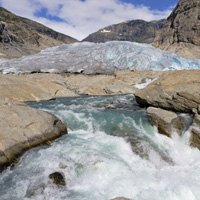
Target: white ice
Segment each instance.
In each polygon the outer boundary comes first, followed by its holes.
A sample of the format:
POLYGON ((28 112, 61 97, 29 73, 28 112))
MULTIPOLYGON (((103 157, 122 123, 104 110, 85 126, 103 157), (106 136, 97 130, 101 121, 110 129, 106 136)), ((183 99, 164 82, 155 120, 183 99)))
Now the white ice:
POLYGON ((101 43, 96 44, 87 42, 71 44, 64 44, 58 47, 49 48, 44 50, 37 54, 24 57, 18 59, 4 60, 0 60, 0 70, 3 73, 16 73, 16 71, 31 72, 35 71, 50 72, 75 72, 82 71, 87 74, 94 73, 111 73, 117 70, 124 70, 128 69, 141 70, 152 70, 156 71, 163 70, 167 70, 196 69, 200 69, 200 60, 196 59, 189 59, 164 51, 158 49, 153 47, 149 44, 142 44, 130 42, 116 41, 111 41, 113 42, 101 43))

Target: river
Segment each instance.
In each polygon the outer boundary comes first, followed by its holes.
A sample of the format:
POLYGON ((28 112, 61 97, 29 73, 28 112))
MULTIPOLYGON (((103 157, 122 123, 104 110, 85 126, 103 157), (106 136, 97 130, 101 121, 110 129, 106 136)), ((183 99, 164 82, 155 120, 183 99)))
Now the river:
POLYGON ((133 95, 122 95, 120 96, 87 96, 72 98, 62 98, 52 101, 28 103, 30 106, 50 112, 54 114, 67 124, 68 130, 68 134, 61 137, 51 144, 47 146, 38 147, 28 151, 23 155, 15 167, 9 168, 0 174, 0 199, 3 200, 107 200, 120 196, 122 196, 136 200, 200 200, 200 153, 198 149, 192 148, 188 145, 189 135, 187 131, 180 137, 175 134, 172 139, 158 133, 156 128, 150 125, 145 110, 139 107, 135 101, 133 95), (48 177, 52 172, 60 172, 65 175, 66 182, 66 186, 60 186, 54 185, 48 177))

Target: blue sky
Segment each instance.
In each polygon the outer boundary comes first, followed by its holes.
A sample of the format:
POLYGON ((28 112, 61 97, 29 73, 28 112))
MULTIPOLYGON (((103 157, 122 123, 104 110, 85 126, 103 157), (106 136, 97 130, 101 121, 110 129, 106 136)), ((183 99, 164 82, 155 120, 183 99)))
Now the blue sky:
POLYGON ((109 25, 119 23, 124 21, 138 19, 142 19, 147 21, 156 20, 160 19, 165 18, 169 15, 175 6, 178 2, 178 0, 167 0, 163 1, 159 0, 0 0, 0 5, 12 12, 18 15, 34 20, 47 26, 57 31, 81 40, 90 34, 109 25))
POLYGON ((170 8, 168 7, 173 6, 177 4, 178 2, 178 0, 123 0, 123 2, 130 3, 136 5, 140 5, 142 4, 151 8, 152 9, 164 10, 170 8))

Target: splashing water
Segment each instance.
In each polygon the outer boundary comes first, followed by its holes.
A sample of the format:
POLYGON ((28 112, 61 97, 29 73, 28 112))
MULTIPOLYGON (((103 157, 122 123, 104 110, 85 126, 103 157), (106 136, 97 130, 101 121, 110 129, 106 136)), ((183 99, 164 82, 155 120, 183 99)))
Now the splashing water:
POLYGON ((108 200, 118 196, 122 196, 136 200, 200 200, 200 154, 199 150, 188 146, 188 134, 187 132, 181 137, 176 136, 172 139, 157 133, 156 129, 149 124, 148 119, 143 109, 139 108, 133 99, 134 95, 124 95, 122 96, 110 96, 104 97, 100 96, 90 97, 64 98, 46 102, 34 103, 28 104, 34 107, 45 110, 54 114, 61 118, 67 124, 69 133, 48 146, 33 149, 24 154, 17 165, 13 169, 8 169, 0 175, 0 200, 60 200, 64 199, 77 200, 108 200), (48 177, 48 175, 56 171, 62 172, 65 176, 67 184, 66 186, 57 186, 52 183, 48 177))

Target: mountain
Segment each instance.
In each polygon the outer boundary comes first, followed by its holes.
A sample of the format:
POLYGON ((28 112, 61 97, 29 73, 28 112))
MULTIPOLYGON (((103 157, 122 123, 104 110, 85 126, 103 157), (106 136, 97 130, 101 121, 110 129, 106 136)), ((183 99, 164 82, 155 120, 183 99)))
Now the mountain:
POLYGON ((73 43, 78 41, 73 38, 57 32, 45 26, 31 20, 17 16, 5 9, 0 6, 0 57, 9 58, 21 57, 21 56, 33 54, 40 52, 40 51, 49 47, 58 46, 64 43, 73 43))
POLYGON ((200 58, 200 0, 180 0, 179 2, 171 14, 167 19, 167 21, 163 27, 158 33, 155 39, 153 44, 154 46, 163 50, 167 50, 189 58, 200 58))
POLYGON ((118 41, 129 41, 143 43, 152 43, 156 35, 157 31, 161 29, 162 28, 165 21, 164 18, 163 20, 146 22, 147 21, 141 20, 137 20, 127 21, 122 23, 111 25, 100 30, 92 34, 91 34, 82 41, 86 41, 98 43, 117 40, 118 41))

